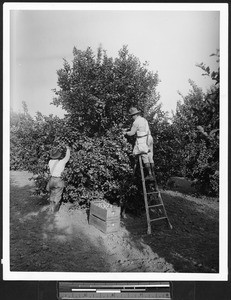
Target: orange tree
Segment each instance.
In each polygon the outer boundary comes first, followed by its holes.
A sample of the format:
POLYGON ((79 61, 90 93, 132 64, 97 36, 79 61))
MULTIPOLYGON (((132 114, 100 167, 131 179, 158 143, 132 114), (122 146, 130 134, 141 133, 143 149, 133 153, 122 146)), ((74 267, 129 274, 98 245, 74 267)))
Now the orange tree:
POLYGON ((183 169, 183 164, 182 157, 183 153, 181 145, 182 141, 180 140, 177 128, 172 124, 170 118, 165 114, 161 113, 158 117, 153 119, 150 123, 150 127, 153 137, 153 145, 154 159, 157 181, 162 187, 165 187, 168 180, 171 176, 184 176, 182 171, 183 169))
MULTIPOLYGON (((210 76, 215 83, 204 93, 194 82, 190 81, 192 89, 183 99, 183 103, 178 102, 176 112, 173 118, 173 125, 177 133, 177 138, 181 143, 181 155, 183 163, 182 174, 192 179, 195 179, 198 184, 200 192, 211 195, 218 195, 219 189, 219 68, 215 71, 211 72, 209 67, 205 66, 203 63, 198 66, 204 71, 203 76, 210 76)), ((219 62, 219 51, 214 55, 218 58, 217 62, 219 62)))
MULTIPOLYGON (((143 64, 133 55, 129 54, 128 50, 125 45, 119 52, 115 59, 108 56, 105 50, 99 47, 96 57, 90 47, 83 51, 73 48, 73 60, 71 64, 65 60, 61 69, 57 71, 58 79, 58 89, 54 90, 55 96, 52 104, 62 107, 66 113, 63 119, 51 116, 47 117, 39 113, 31 121, 28 132, 23 137, 22 151, 31 157, 30 161, 23 160, 24 169, 33 172, 38 194, 45 191, 46 175, 50 149, 55 145, 60 145, 64 151, 64 144, 69 144, 71 148, 71 158, 67 165, 63 175, 67 184, 64 198, 68 201, 72 201, 79 205, 87 205, 93 199, 104 198, 111 202, 126 202, 130 199, 135 207, 141 198, 139 192, 132 182, 131 154, 132 150, 131 144, 124 138, 121 127, 126 127, 132 123, 128 116, 128 110, 132 104, 147 113, 158 101, 156 90, 158 83, 158 75, 147 70, 147 63, 143 64)), ((17 139, 18 131, 12 134, 12 138, 17 139)))
MULTIPOLYGON (((202 63, 198 65, 203 72, 202 76, 209 76, 214 82, 209 89, 205 92, 191 80, 189 80, 191 87, 189 93, 185 96, 181 95, 183 100, 178 102, 176 111, 171 119, 162 111, 160 106, 156 106, 149 111, 148 118, 154 140, 154 159, 156 168, 157 179, 164 187, 169 177, 174 176, 178 176, 187 177, 195 181, 198 188, 198 192, 211 195, 218 195, 219 189, 219 68, 215 71, 211 71, 211 69, 202 63)), ((219 51, 213 55, 217 57, 217 62, 219 62, 219 51)))
POLYGON ((54 89, 56 96, 53 101, 54 105, 61 106, 66 112, 74 127, 80 129, 88 136, 97 135, 102 135, 107 130, 120 123, 126 124, 128 110, 132 105, 137 106, 144 111, 148 110, 157 103, 156 88, 158 84, 158 75, 147 70, 147 64, 141 64, 139 60, 128 52, 127 46, 124 46, 119 52, 118 57, 114 59, 107 56, 106 52, 99 47, 96 58, 90 47, 85 51, 77 50, 75 47, 73 51, 74 58, 71 65, 66 60, 62 69, 58 70, 58 83, 59 89, 54 89))

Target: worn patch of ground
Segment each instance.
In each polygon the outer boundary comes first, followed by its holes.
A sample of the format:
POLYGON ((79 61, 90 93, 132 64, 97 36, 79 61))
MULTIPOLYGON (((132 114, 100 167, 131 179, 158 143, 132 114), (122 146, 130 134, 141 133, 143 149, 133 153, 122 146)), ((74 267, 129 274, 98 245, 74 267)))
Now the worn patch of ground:
POLYGON ((10 203, 10 271, 65 272, 188 272, 192 273, 219 272, 219 243, 218 234, 219 230, 218 213, 219 204, 216 199, 198 198, 187 196, 175 191, 163 191, 162 195, 169 218, 173 226, 171 231, 164 222, 156 222, 151 235, 147 235, 145 213, 140 217, 135 217, 131 215, 121 221, 121 226, 118 232, 106 235, 88 223, 88 215, 86 210, 77 210, 67 203, 62 205, 59 212, 55 215, 50 213, 47 199, 32 195, 33 183, 28 180, 30 174, 26 172, 12 171, 11 176, 10 203))

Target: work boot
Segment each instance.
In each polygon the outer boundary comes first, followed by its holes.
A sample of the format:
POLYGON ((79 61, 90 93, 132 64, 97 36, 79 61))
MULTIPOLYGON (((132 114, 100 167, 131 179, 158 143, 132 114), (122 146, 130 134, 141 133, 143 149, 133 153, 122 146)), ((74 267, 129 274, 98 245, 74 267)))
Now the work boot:
POLYGON ((147 164, 144 164, 145 169, 148 175, 145 177, 146 182, 147 181, 154 181, 154 178, 152 174, 150 163, 145 163, 147 164))

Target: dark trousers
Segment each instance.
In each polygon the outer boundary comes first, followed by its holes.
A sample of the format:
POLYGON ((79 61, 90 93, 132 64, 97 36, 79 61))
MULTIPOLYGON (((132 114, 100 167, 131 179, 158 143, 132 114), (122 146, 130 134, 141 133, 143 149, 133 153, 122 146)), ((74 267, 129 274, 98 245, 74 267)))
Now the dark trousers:
POLYGON ((59 177, 51 177, 49 182, 50 196, 50 204, 53 211, 57 211, 58 210, 61 203, 62 198, 63 190, 65 186, 65 184, 63 180, 59 177))

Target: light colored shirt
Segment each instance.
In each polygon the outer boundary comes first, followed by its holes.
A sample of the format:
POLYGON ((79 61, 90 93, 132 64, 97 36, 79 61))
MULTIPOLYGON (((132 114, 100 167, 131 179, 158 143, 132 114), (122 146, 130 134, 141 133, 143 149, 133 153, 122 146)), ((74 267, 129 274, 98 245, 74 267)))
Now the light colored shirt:
POLYGON ((147 121, 144 117, 138 116, 137 117, 133 123, 131 130, 127 132, 127 135, 131 136, 137 134, 137 136, 143 136, 149 133, 150 135, 150 131, 149 126, 147 121))
POLYGON ((49 162, 49 166, 50 172, 52 171, 51 177, 52 176, 57 177, 61 177, 61 175, 64 170, 66 163, 69 161, 70 157, 70 150, 71 149, 67 148, 65 157, 64 158, 60 160, 56 159, 51 159, 49 162))

